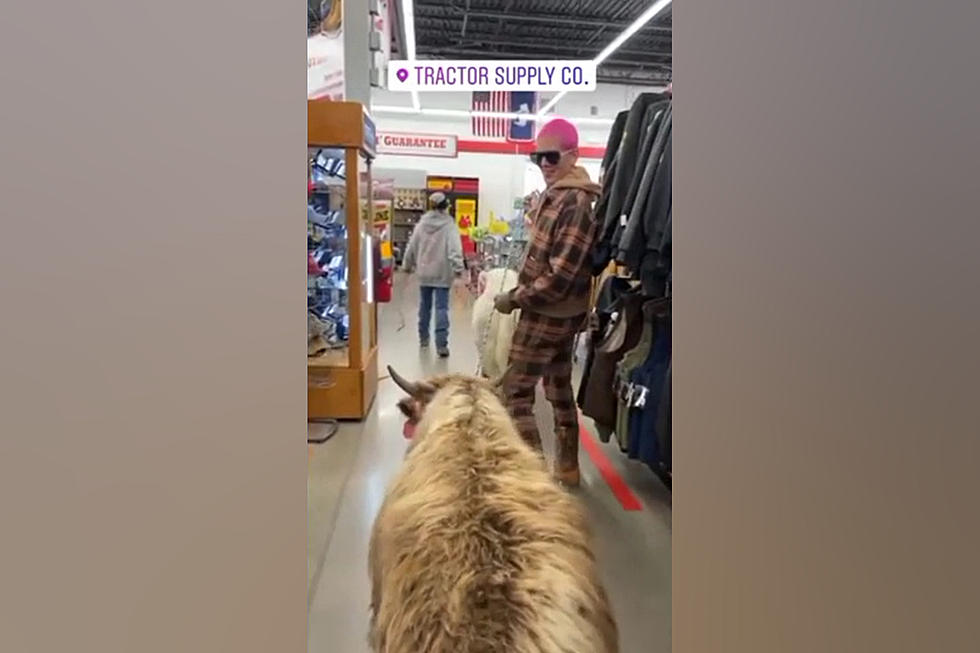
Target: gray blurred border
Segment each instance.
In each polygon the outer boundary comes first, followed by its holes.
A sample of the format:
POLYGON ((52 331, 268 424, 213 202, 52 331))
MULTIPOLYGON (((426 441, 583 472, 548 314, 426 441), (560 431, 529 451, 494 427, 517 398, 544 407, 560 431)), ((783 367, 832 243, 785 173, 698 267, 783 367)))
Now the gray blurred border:
POLYGON ((673 6, 675 103, 675 309, 673 642, 677 653, 980 651, 980 632, 975 615, 980 598, 976 553, 980 548, 977 402, 980 342, 977 196, 979 79, 976 32, 980 11, 976 3, 684 1, 673 6))
POLYGON ((4 651, 200 652, 302 652, 305 648, 305 505, 306 487, 303 243, 305 104, 301 5, 271 2, 204 3, 181 0, 165 3, 17 3, 6 5, 0 33, 0 198, 3 224, 0 239, 0 517, 0 649, 4 651))

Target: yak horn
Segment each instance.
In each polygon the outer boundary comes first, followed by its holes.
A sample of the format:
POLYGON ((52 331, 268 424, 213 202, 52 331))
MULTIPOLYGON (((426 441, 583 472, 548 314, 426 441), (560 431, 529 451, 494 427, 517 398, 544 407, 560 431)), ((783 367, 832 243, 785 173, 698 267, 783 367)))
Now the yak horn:
POLYGON ((411 396, 418 396, 420 388, 417 383, 409 382, 400 375, 389 365, 387 368, 390 376, 394 383, 400 387, 404 391, 411 396))

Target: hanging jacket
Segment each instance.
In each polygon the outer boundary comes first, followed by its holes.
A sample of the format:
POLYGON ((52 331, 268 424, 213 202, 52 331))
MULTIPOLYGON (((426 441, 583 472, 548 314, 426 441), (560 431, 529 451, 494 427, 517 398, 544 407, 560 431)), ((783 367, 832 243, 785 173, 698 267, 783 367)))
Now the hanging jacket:
POLYGON ((640 460, 657 472, 660 468, 661 458, 660 437, 657 431, 658 418, 660 414, 660 402, 664 397, 663 386, 666 380, 666 372, 671 360, 671 340, 668 314, 656 317, 654 343, 646 361, 632 373, 630 380, 634 387, 634 400, 638 400, 634 405, 631 413, 626 443, 629 457, 640 460))
POLYGON ((622 139, 626 121, 629 115, 629 110, 625 110, 618 113, 611 127, 605 151, 600 168, 600 183, 605 183, 610 166, 618 153, 622 139))
POLYGON ((668 364, 663 387, 663 392, 658 413, 656 426, 660 455, 660 466, 662 471, 669 475, 672 469, 671 430, 671 364, 668 364))
POLYGON ((648 107, 645 122, 644 138, 637 156, 637 164, 630 173, 631 177, 628 186, 627 194, 620 210, 620 217, 615 226, 612 243, 614 247, 614 253, 624 226, 623 222, 624 218, 628 219, 636 206, 644 204, 647 199, 646 191, 641 193, 642 182, 648 167, 646 163, 652 160, 659 161, 659 157, 655 153, 662 149, 662 135, 669 126, 670 106, 669 102, 658 102, 648 107))
POLYGON ((549 317, 561 318, 583 316, 588 312, 592 280, 592 271, 589 258, 596 232, 596 224, 593 205, 602 189, 590 179, 587 171, 579 166, 547 188, 540 198, 534 212, 528 236, 530 243, 521 267, 518 287, 509 292, 512 300, 520 309, 549 317))
POLYGON ((641 284, 647 296, 661 296, 667 293, 667 287, 671 280, 672 270, 672 211, 668 207, 667 218, 659 246, 654 250, 648 249, 641 265, 640 274, 641 284))
POLYGON ((652 104, 669 98, 663 93, 642 93, 636 99, 631 107, 623 129, 622 139, 617 152, 617 174, 612 178, 608 191, 608 199, 603 204, 603 212, 598 218, 600 223, 596 246, 592 254, 593 270, 596 274, 603 269, 611 258, 613 251, 612 239, 631 181, 632 173, 637 166, 638 153, 644 134, 643 123, 647 115, 647 109, 652 104))
POLYGON ((455 276, 464 270, 462 246, 459 230, 452 216, 442 211, 429 211, 421 217, 412 233, 404 255, 403 268, 406 272, 417 271, 420 286, 451 287, 455 276))
MULTIPOLYGON (((637 199, 632 206, 625 222, 614 235, 613 243, 616 248, 615 258, 634 272, 639 271, 648 242, 647 237, 651 235, 652 223, 656 221, 656 216, 651 216, 650 211, 655 211, 653 199, 657 176, 664 174, 665 153, 668 158, 672 119, 670 108, 668 108, 664 117, 662 126, 652 147, 637 189, 637 199)), ((667 191, 669 193, 669 165, 667 191)))
POLYGON ((639 341, 636 347, 626 353, 616 367, 616 375, 613 388, 617 405, 615 432, 621 451, 628 451, 629 419, 631 412, 631 402, 632 396, 630 382, 631 377, 636 368, 644 363, 653 345, 654 337, 653 325, 649 320, 644 320, 644 327, 639 341))
POLYGON ((629 419, 631 408, 632 393, 630 389, 631 380, 635 371, 645 364, 654 345, 655 335, 655 326, 659 316, 663 314, 666 304, 663 299, 643 302, 642 310, 643 326, 641 336, 636 347, 625 353, 616 367, 616 376, 614 390, 617 401, 617 418, 615 432, 621 449, 627 452, 629 439, 629 419))
POLYGON ((584 408, 587 388, 594 360, 596 348, 600 343, 608 328, 612 315, 621 305, 621 297, 630 291, 631 287, 629 280, 613 275, 609 275, 602 280, 596 295, 595 306, 589 319, 589 346, 577 395, 576 401, 579 408, 584 408))
POLYGON ((612 390, 615 378, 616 366, 626 352, 635 347, 642 333, 643 327, 642 305, 644 300, 643 296, 636 292, 630 292, 622 296, 616 309, 618 316, 616 320, 611 321, 611 328, 604 336, 596 349, 588 379, 582 408, 583 414, 591 418, 599 425, 610 428, 615 427, 616 417, 616 397, 612 390))
MULTIPOLYGON (((599 198, 595 206, 595 213, 597 225, 597 230, 601 228, 609 198, 609 192, 618 168, 619 152, 626 120, 629 114, 628 110, 618 113, 611 128, 603 158, 600 167, 598 183, 602 186, 599 198)), ((594 274, 599 274, 600 270, 593 269, 594 274)))

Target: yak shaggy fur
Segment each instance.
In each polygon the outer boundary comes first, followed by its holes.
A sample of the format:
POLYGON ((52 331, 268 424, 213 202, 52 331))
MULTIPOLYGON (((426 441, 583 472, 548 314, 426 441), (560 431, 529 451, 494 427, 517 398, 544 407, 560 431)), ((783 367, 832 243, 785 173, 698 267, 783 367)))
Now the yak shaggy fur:
POLYGON ((416 404, 422 411, 412 446, 385 499, 373 527, 369 555, 372 590, 370 644, 375 653, 618 653, 618 636, 607 595, 599 579, 588 521, 578 500, 552 482, 541 457, 524 443, 490 383, 473 377, 447 376, 424 381, 429 391, 416 404))
POLYGON ((512 339, 520 316, 520 311, 516 310, 507 316, 494 310, 494 299, 496 295, 507 292, 516 287, 518 283, 518 276, 516 272, 505 268, 495 268, 481 273, 479 281, 479 294, 473 305, 472 324, 482 371, 484 376, 491 379, 498 379, 502 377, 507 367, 512 339))

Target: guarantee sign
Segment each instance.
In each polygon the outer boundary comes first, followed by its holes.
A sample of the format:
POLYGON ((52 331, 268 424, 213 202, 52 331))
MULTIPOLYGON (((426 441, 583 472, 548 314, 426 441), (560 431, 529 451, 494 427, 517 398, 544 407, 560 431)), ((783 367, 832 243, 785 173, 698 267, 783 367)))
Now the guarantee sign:
POLYGON ((377 139, 377 153, 385 154, 453 158, 457 157, 458 149, 457 137, 453 135, 405 132, 379 132, 377 139))

